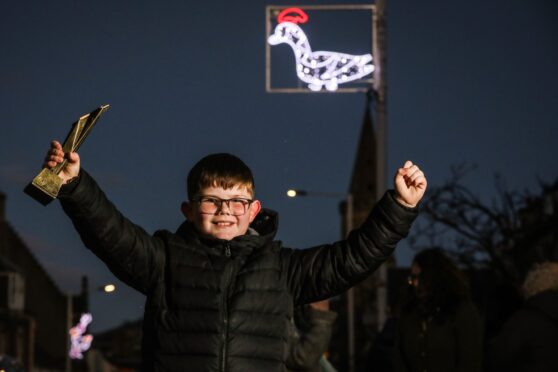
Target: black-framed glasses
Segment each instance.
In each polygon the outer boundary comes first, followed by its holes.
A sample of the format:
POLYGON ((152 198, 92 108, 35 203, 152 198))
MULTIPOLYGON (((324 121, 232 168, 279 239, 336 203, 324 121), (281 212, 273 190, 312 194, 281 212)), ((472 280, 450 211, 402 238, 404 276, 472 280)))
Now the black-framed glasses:
POLYGON ((226 204, 228 210, 231 215, 235 216, 239 216, 244 215, 254 200, 250 199, 243 198, 239 198, 223 199, 217 197, 211 196, 201 196, 193 200, 199 204, 201 213, 208 214, 214 214, 221 210, 222 210, 223 204, 226 204))

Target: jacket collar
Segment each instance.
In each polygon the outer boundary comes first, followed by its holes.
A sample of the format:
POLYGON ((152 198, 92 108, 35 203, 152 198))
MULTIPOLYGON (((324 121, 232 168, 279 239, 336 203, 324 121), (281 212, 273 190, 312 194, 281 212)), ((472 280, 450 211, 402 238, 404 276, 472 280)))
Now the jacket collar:
POLYGON ((219 254, 224 254, 226 246, 229 248, 233 258, 239 256, 247 256, 257 249, 272 241, 276 234, 278 226, 278 215, 275 211, 263 208, 260 212, 250 226, 248 233, 230 240, 219 239, 215 238, 214 239, 202 237, 191 222, 187 221, 183 222, 175 233, 190 242, 196 242, 214 251, 219 254))

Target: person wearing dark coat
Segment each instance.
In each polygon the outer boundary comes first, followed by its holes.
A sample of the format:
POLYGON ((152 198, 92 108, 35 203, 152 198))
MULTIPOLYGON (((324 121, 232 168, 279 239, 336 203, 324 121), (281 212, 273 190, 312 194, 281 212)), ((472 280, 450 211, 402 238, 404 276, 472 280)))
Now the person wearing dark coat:
POLYGON ((54 141, 43 165, 49 168, 68 160, 59 175, 66 184, 58 195, 63 207, 87 247, 102 260, 119 279, 146 295, 142 345, 142 370, 147 371, 219 371, 223 372, 284 371, 287 353, 288 323, 296 306, 325 299, 343 292, 367 277, 392 254, 397 242, 405 236, 417 214, 416 205, 425 193, 426 179, 417 166, 409 162, 397 172, 395 181, 396 191, 390 191, 378 202, 363 225, 351 232, 346 240, 302 250, 285 248, 280 241, 274 240, 278 222, 277 213, 261 208, 261 203, 254 198, 254 184, 251 171, 241 160, 231 154, 213 154, 202 159, 191 169, 187 180, 189 201, 182 203, 182 210, 187 219, 176 232, 158 231, 152 236, 123 216, 108 199, 90 175, 81 168, 78 153, 64 154, 60 143, 54 141))
POLYGON ((328 349, 332 333, 332 329, 334 322, 337 317, 337 313, 329 310, 329 306, 328 299, 296 308, 291 324, 289 336, 289 351, 286 362, 287 372, 319 372, 323 370, 320 364, 323 360, 324 356, 328 349))
POLYGON ((526 299, 522 307, 510 317, 501 330, 498 336, 489 343, 487 362, 488 370, 496 372, 502 371, 517 372, 558 372, 558 262, 547 262, 536 266, 528 273, 522 289, 523 294, 526 299))
POLYGON ((403 308, 397 324, 397 330, 394 348, 394 372, 478 372, 482 370, 482 323, 475 305, 471 302, 467 283, 463 275, 449 258, 439 249, 427 249, 417 254, 414 259, 408 281, 410 290, 408 302, 403 308))

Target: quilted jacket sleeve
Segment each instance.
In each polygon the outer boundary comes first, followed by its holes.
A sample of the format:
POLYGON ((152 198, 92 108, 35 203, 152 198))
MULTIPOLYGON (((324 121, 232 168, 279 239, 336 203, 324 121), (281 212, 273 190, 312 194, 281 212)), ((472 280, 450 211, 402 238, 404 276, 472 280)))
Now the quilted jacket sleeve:
POLYGON ((297 305, 325 299, 343 292, 366 278, 382 264, 393 252, 398 241, 408 235, 411 225, 418 213, 416 208, 407 208, 397 202, 393 191, 388 191, 375 206, 361 227, 352 231, 347 239, 331 244, 301 250, 291 249, 282 249, 282 257, 288 286, 297 305))
POLYGON ((59 197, 65 213, 69 216, 87 248, 105 262, 110 270, 121 280, 132 287, 145 294, 161 274, 164 263, 164 246, 162 240, 153 237, 123 216, 108 199, 90 175, 81 169, 79 178, 69 186, 64 186, 59 197))

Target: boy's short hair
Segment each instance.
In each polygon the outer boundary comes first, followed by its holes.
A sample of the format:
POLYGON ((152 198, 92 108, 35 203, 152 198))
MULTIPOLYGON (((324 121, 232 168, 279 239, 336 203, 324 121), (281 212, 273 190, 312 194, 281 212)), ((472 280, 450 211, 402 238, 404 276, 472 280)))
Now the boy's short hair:
POLYGON ((189 201, 197 197, 202 189, 208 187, 221 187, 224 189, 229 189, 235 186, 244 186, 253 198, 255 190, 255 185, 252 173, 249 167, 239 158, 231 154, 226 153, 210 154, 198 161, 190 171, 187 178, 187 190, 189 201))

